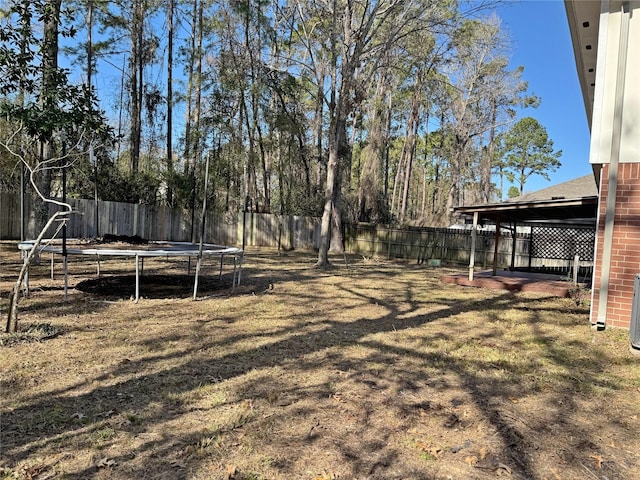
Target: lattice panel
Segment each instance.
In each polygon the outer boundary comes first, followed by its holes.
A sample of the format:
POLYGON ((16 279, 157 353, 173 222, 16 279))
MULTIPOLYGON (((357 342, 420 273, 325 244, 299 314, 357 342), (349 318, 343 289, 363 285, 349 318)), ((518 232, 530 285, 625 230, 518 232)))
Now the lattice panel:
POLYGON ((531 240, 531 251, 532 257, 540 258, 561 259, 569 260, 574 258, 575 255, 579 255, 581 261, 592 261, 594 257, 595 229, 587 227, 585 228, 554 226, 548 226, 540 227, 536 226, 532 227, 531 240))

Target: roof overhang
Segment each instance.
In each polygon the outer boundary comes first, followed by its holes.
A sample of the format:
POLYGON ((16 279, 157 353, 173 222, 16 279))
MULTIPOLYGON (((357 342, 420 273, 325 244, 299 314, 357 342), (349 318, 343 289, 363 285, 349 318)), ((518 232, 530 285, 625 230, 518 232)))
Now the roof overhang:
POLYGON ((598 45, 598 34, 602 4, 601 0, 565 0, 565 7, 574 51, 575 61, 589 125, 591 127, 594 99, 598 45))
POLYGON ((598 196, 590 196, 573 199, 557 199, 526 202, 506 202, 493 204, 456 207, 454 211, 460 215, 472 215, 478 212, 479 220, 504 221, 513 221, 519 223, 554 223, 590 225, 595 224, 598 201, 598 196))

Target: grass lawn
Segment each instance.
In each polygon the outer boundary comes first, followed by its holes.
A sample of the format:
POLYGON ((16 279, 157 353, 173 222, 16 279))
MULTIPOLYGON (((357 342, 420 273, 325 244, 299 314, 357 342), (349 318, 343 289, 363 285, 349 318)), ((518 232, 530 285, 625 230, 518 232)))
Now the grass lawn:
MULTIPOLYGON (((95 276, 95 266, 87 260, 70 258, 69 302, 62 301, 62 278, 50 279, 47 258, 31 272, 32 296, 20 302, 20 335, 0 335, 1 383, 0 478, 39 479, 312 479, 549 479, 640 479, 640 360, 629 352, 628 331, 593 332, 588 323, 588 306, 540 294, 484 290, 443 284, 439 276, 452 270, 359 257, 334 256, 331 269, 314 269, 315 254, 290 252, 279 257, 274 250, 248 250, 241 285, 231 296, 229 271, 218 281, 216 265, 204 271, 202 299, 193 302, 184 262, 149 260, 139 303, 130 300, 132 259, 103 261, 100 288, 78 290, 79 282, 95 276)), ((21 262, 14 244, 0 243, 0 311, 4 328, 10 290, 21 262)))

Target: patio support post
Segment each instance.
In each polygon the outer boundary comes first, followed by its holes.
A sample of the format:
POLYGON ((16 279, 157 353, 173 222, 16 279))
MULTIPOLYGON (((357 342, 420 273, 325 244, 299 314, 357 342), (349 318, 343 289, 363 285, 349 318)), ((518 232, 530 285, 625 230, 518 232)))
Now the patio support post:
POLYGON ((495 276, 497 271, 498 250, 499 244, 500 235, 501 221, 500 217, 497 217, 496 222, 496 232, 495 236, 494 255, 493 262, 492 275, 495 276))
POLYGON ((515 261, 517 242, 517 222, 513 221, 512 241, 511 262, 511 270, 514 271, 515 269, 515 261))
POLYGON ((536 227, 532 226, 530 230, 529 237, 528 259, 528 267, 526 271, 531 272, 532 265, 533 245, 534 231, 536 227))
POLYGON ((471 248, 469 268, 469 281, 473 281, 474 277, 474 272, 475 256, 477 237, 478 212, 474 212, 473 219, 473 226, 471 234, 471 248))

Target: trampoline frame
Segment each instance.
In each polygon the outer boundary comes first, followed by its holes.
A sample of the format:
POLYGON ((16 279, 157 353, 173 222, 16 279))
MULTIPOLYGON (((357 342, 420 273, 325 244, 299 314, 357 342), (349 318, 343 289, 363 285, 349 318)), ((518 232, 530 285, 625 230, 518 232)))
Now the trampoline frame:
MULTIPOLYGON (((109 244, 86 244, 87 248, 78 248, 73 242, 84 242, 79 239, 67 239, 63 241, 59 239, 44 240, 38 247, 38 254, 45 252, 51 253, 51 276, 53 280, 54 260, 54 255, 62 255, 63 259, 64 285, 64 297, 66 301, 68 286, 68 270, 67 259, 68 255, 93 256, 97 258, 97 275, 100 276, 100 257, 135 257, 135 302, 139 302, 140 292, 140 276, 144 269, 144 257, 189 257, 189 266, 191 257, 196 257, 197 261, 194 276, 194 289, 193 298, 196 299, 199 273, 202 259, 206 257, 220 257, 220 265, 219 278, 222 278, 223 265, 225 256, 233 256, 232 293, 241 282, 244 249, 233 247, 205 243, 201 244, 188 242, 150 241, 139 248, 134 245, 127 246, 127 248, 109 248, 109 244)), ((24 262, 27 262, 28 252, 34 248, 35 240, 19 242, 18 247, 23 253, 24 262)), ((25 279, 25 286, 26 294, 29 295, 29 272, 28 267, 25 279)))

